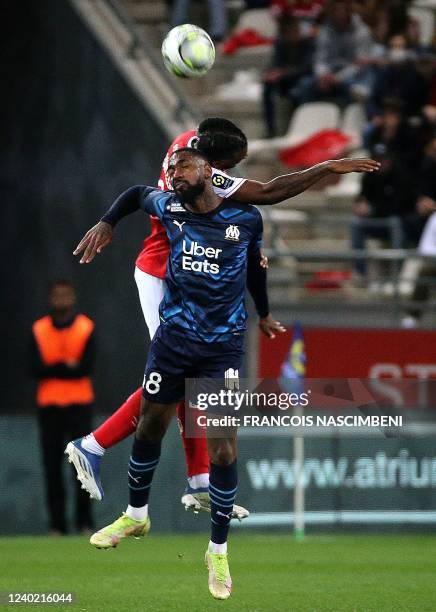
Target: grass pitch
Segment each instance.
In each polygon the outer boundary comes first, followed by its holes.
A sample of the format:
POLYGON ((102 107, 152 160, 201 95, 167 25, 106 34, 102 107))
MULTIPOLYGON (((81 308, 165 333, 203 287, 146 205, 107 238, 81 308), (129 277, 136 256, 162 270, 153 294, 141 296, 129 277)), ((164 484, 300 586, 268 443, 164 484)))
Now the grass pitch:
POLYGON ((233 596, 225 602, 212 600, 207 588, 207 573, 202 560, 208 536, 169 536, 153 534, 145 539, 123 541, 116 550, 99 551, 92 548, 85 538, 72 537, 62 538, 30 537, 0 538, 0 591, 41 592, 74 592, 76 604, 39 606, 31 605, 0 606, 0 611, 33 608, 52 610, 103 612, 176 611, 203 612, 211 610, 262 612, 387 611, 414 610, 422 612, 436 610, 436 536, 310 536, 302 543, 295 542, 291 535, 231 535, 230 564, 234 585, 233 596))

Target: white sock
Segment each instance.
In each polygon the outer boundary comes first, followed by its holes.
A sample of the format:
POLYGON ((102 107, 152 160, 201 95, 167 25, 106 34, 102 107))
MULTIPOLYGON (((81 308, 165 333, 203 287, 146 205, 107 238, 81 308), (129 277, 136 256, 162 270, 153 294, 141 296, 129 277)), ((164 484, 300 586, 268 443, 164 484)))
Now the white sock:
POLYGON ((144 505, 146 506, 136 508, 129 505, 128 506, 126 510, 126 515, 130 518, 139 521, 144 521, 148 516, 148 504, 144 505))
POLYGON ((227 553, 227 542, 226 542, 222 544, 217 544, 210 541, 208 547, 209 552, 220 554, 223 554, 227 553))
POLYGON ((189 477, 188 478, 188 482, 191 488, 197 489, 200 488, 208 488, 209 484, 209 473, 201 473, 203 474, 199 474, 189 477))
POLYGON ((83 438, 81 444, 84 449, 90 452, 99 456, 103 456, 106 450, 99 444, 92 433, 83 438))

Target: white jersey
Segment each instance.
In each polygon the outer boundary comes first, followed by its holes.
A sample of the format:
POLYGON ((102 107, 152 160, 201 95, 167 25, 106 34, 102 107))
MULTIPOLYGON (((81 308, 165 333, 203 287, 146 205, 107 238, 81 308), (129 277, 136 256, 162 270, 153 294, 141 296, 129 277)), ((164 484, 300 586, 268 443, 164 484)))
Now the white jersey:
POLYGON ((418 247, 418 252, 423 255, 430 255, 428 256, 436 255, 436 211, 428 219, 424 228, 418 247))

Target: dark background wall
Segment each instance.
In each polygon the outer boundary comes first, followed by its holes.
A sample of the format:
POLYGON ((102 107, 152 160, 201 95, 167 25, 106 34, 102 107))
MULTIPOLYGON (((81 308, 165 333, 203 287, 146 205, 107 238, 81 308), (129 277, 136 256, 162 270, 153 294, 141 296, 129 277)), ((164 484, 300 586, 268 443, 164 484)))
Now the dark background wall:
POLYGON ((99 347, 96 380, 99 410, 112 411, 124 397, 140 383, 146 356, 146 332, 133 279, 134 259, 148 230, 148 219, 140 212, 117 227, 115 243, 90 266, 80 266, 71 252, 86 230, 95 223, 117 194, 128 186, 138 183, 155 184, 168 141, 138 100, 66 0, 24 0, 2 4, 2 38, 0 63, 2 90, 0 98, 0 201, 2 238, 1 243, 1 325, 2 351, 5 361, 0 399, 0 411, 14 412, 32 409, 33 386, 26 373, 29 330, 34 319, 44 314, 47 284, 56 277, 70 277, 77 283, 81 309, 96 321, 99 347))

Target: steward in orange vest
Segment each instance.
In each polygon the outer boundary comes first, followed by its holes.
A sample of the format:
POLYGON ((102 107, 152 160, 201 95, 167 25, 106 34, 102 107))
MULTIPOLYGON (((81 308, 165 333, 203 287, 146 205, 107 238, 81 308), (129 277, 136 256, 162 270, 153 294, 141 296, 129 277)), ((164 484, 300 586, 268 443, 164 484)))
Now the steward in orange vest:
MULTIPOLYGON (((66 516, 66 500, 63 482, 63 461, 65 444, 71 439, 81 437, 92 429, 92 405, 94 401, 94 392, 90 376, 94 363, 94 322, 86 316, 75 312, 76 295, 73 285, 68 281, 57 281, 51 288, 49 296, 50 314, 36 321, 32 328, 30 364, 31 373, 37 380, 36 402, 38 406, 38 418, 46 484, 47 502, 50 519, 50 530, 54 533, 67 533, 66 516)), ((93 528, 89 500, 76 482, 76 526, 79 531, 87 531, 93 528)))
POLYGON ((50 314, 36 321, 33 325, 34 348, 33 357, 33 372, 38 379, 37 402, 38 406, 64 406, 74 404, 91 404, 94 400, 94 392, 89 374, 92 366, 92 351, 94 324, 89 318, 82 314, 77 314, 62 322, 57 321, 50 314))
POLYGON ((74 314, 75 294, 73 287, 58 285, 51 292, 51 309, 52 313, 36 321, 33 325, 32 333, 31 372, 38 380, 37 397, 36 399, 38 406, 65 406, 75 404, 91 404, 94 400, 94 393, 90 377, 94 358, 94 324, 89 318, 82 314, 74 314))

